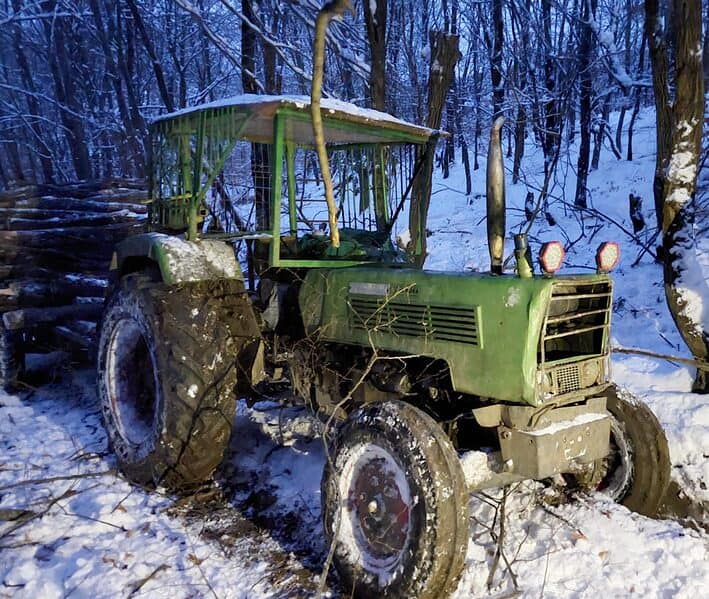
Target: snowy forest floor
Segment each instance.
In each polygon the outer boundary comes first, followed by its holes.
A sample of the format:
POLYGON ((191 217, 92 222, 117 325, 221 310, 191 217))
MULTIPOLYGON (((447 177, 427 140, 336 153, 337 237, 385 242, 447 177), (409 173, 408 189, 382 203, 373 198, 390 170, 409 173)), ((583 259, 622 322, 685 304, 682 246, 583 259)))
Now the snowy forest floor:
MULTIPOLYGON (((319 487, 324 455, 314 420, 302 409, 264 401, 249 409, 240 401, 229 451, 216 476, 218 484, 189 501, 133 487, 116 473, 114 457, 108 452, 96 402, 93 370, 68 367, 63 355, 33 358, 32 367, 43 371, 45 379, 36 389, 15 395, 0 394, 0 597, 54 598, 149 597, 309 597, 315 595, 326 551, 320 522, 319 487)), ((471 531, 466 567, 456 597, 511 597, 516 584, 524 597, 702 597, 709 586, 709 535, 694 521, 644 518, 598 496, 583 497, 563 506, 540 503, 541 485, 525 484, 511 488, 506 503, 505 561, 490 575, 497 544, 490 530, 499 507, 500 492, 470 497, 471 531)), ((620 241, 624 256, 615 276, 613 345, 688 356, 665 306, 661 269, 647 253, 635 267, 630 267, 643 249, 612 221, 629 229, 628 193, 642 196, 649 230, 639 236, 652 247, 651 181, 654 166, 653 115, 647 112, 638 123, 635 162, 619 162, 605 151, 600 169, 589 176, 592 211, 581 215, 570 207, 576 182, 572 164, 562 165, 549 209, 558 224, 537 223, 531 233, 534 251, 539 240, 563 239, 569 247, 565 271, 592 269, 596 245, 607 238, 620 241)), ((709 504, 709 399, 690 393, 692 374, 687 367, 646 357, 614 354, 614 380, 648 403, 664 426, 670 446, 674 484, 683 491, 698 517, 709 504)), ((484 166, 473 174, 473 196, 465 197, 462 167, 456 164, 449 179, 436 178, 431 208, 428 268, 450 270, 487 270, 485 235, 484 166)), ((516 233, 524 219, 525 185, 508 185, 508 231, 516 233)), ((541 159, 531 148, 525 160, 529 186, 538 185, 541 159)), ((329 596, 349 596, 331 575, 329 596)))

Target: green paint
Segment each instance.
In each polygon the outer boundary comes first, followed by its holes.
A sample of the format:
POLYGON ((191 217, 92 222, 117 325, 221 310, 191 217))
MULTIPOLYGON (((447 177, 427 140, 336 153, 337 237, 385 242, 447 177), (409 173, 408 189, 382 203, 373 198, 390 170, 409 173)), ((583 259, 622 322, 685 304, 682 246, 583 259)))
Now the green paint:
MULTIPOLYGON (((353 262, 351 252, 322 251, 321 255, 284 253, 281 240, 281 202, 288 201, 288 233, 295 238, 298 234, 298 214, 296 200, 295 147, 313 148, 308 140, 311 125, 308 110, 287 103, 277 106, 274 113, 272 98, 264 97, 263 104, 247 104, 207 108, 160 118, 152 126, 153 142, 152 147, 153 169, 151 173, 151 224, 159 230, 187 232, 188 239, 195 240, 199 237, 200 224, 206 213, 205 197, 239 140, 267 142, 266 136, 270 134, 271 155, 271 222, 268 229, 273 239, 269 248, 269 262, 272 267, 285 266, 285 259, 289 268, 308 268, 320 260, 322 266, 347 266, 364 262, 379 263, 396 255, 388 251, 371 258, 355 244, 347 247, 355 251, 357 259, 353 262), (285 158, 288 196, 284 197, 281 181, 285 158), (268 106, 273 116, 265 119, 263 109, 268 106)), ((388 144, 397 143, 424 144, 439 133, 422 128, 396 123, 325 111, 322 116, 330 147, 337 149, 347 148, 348 153, 339 157, 342 182, 339 188, 341 204, 340 217, 345 228, 351 226, 349 221, 362 225, 371 218, 362 212, 365 207, 372 211, 372 219, 382 231, 391 219, 386 176, 388 144), (356 149, 362 149, 361 171, 353 157, 356 149), (359 189, 356 194, 348 177, 359 176, 359 189), (374 171, 369 175, 364 156, 374 171), (369 207, 371 197, 375 198, 374 207, 369 207)))
POLYGON ((288 204, 290 234, 294 237, 297 233, 297 221, 296 198, 295 158, 295 145, 291 142, 286 142, 285 147, 286 156, 287 176, 288 204))
MULTIPOLYGON (((511 402, 537 405, 542 402, 537 386, 538 346, 541 332, 554 284, 561 281, 601 282, 610 280, 604 275, 553 278, 537 277, 524 279, 512 276, 437 273, 411 269, 387 269, 365 267, 314 271, 308 273, 300 293, 300 304, 309 334, 318 332, 323 340, 358 345, 406 355, 419 355, 442 359, 449 365, 454 389, 460 392, 511 402), (390 322, 374 317, 362 322, 357 305, 374 301, 380 302, 382 314, 390 305, 405 305, 390 322), (438 337, 430 315, 411 317, 414 306, 434 306, 439 313, 452 315, 444 321, 446 328, 442 339, 438 337), (362 287, 366 293, 351 293, 362 287), (476 344, 468 341, 475 336, 476 344), (475 315, 458 317, 454 314, 475 315)), ((605 336, 598 356, 608 355, 608 344, 605 336)))
POLYGON ((276 113, 274 120, 274 132, 272 158, 271 191, 271 233, 273 237, 270 246, 270 266, 279 266, 280 258, 280 240, 281 232, 280 218, 281 216, 280 211, 282 199, 282 174, 284 150, 284 140, 285 120, 280 113, 276 113))
POLYGON ((193 241, 197 240, 198 214, 198 209, 203 200, 200 187, 205 133, 206 117, 206 113, 201 113, 197 133, 197 141, 195 150, 192 159, 194 170, 191 187, 192 193, 189 206, 188 225, 188 232, 187 236, 188 240, 193 241))
MULTIPOLYGON (((339 175, 340 219, 355 222, 341 228, 341 248, 332 248, 318 230, 298 237, 299 217, 296 204, 296 152, 312 149, 310 116, 304 108, 280 105, 266 117, 260 110, 273 106, 266 97, 263 106, 232 106, 209 109, 158 121, 154 126, 151 190, 158 209, 152 221, 165 227, 186 226, 189 215, 189 238, 195 240, 200 206, 238 140, 270 144, 271 201, 268 237, 258 236, 268 248, 268 267, 306 271, 298 298, 307 332, 326 341, 375 349, 392 354, 424 356, 445 361, 449 366, 453 387, 458 392, 506 402, 536 406, 560 396, 563 401, 587 398, 606 382, 609 351, 611 284, 607 275, 534 277, 526 262, 518 262, 521 277, 427 272, 402 264, 402 256, 389 240, 390 221, 400 213, 406 161, 411 156, 393 144, 415 144, 416 155, 434 148, 437 132, 346 115, 322 114, 330 151, 336 155, 332 170, 339 175), (573 290, 585 286, 593 289, 591 304, 585 309, 573 290), (281 211, 286 200, 288 208, 288 239, 282 238, 281 211), (599 375, 595 379, 579 366, 599 364, 599 375), (399 165, 401 180, 389 181, 387 169, 399 165), (583 376, 594 379, 588 384, 574 382, 583 376), (368 230, 370 214, 377 225, 368 230), (594 302, 601 302, 604 307, 594 311, 594 302), (603 301, 596 288, 606 290, 603 301), (284 164, 287 189, 283 189, 284 164)), ((139 236, 120 245, 118 264, 133 256, 145 256, 157 262, 167 283, 184 280, 186 269, 165 237, 139 236)), ((430 179, 411 208, 413 239, 424 238, 430 179)), ((226 276, 211 269, 198 255, 196 261, 204 277, 226 276)), ((217 235, 218 239, 256 238, 254 231, 217 235)), ((184 246, 185 256, 194 254, 196 246, 184 246)), ((426 152, 426 160, 433 160, 433 151, 426 152)))

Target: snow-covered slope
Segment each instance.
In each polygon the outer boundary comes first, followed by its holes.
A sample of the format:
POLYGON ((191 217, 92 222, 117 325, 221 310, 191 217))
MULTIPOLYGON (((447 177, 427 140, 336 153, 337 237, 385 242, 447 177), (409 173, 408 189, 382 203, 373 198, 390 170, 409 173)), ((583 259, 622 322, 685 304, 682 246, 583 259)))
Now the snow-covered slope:
MULTIPOLYGON (((0 597, 167 597, 308 597, 316 595, 320 570, 326 554, 320 521, 319 486, 324 457, 314 421, 301 409, 263 402, 250 409, 240 403, 229 452, 219 473, 220 488, 186 505, 159 492, 147 493, 130 485, 118 475, 102 429, 90 370, 55 369, 55 381, 19 395, 0 394, 0 597)), ((511 596, 516 583, 524 597, 702 597, 709 586, 709 535, 672 520, 650 520, 596 496, 556 507, 539 502, 539 485, 515 486, 505 501, 506 523, 502 559, 491 577, 497 544, 490 530, 500 509, 499 493, 471 497, 471 534, 466 567, 456 597, 511 596)), ((575 183, 572 164, 561 167, 567 178, 554 189, 550 210, 560 226, 539 223, 531 232, 535 252, 540 241, 560 238, 570 245, 566 264, 592 268, 595 249, 604 238, 621 242, 624 256, 615 276, 616 288, 613 344, 688 357, 664 304, 660 270, 647 254, 632 268, 642 248, 608 218, 629 230, 628 192, 644 197, 647 224, 653 223, 651 184, 654 161, 652 114, 645 114, 638 124, 636 162, 618 162, 606 151, 599 171, 590 174, 591 205, 599 213, 580 216, 560 198, 572 203, 575 183)), ((709 501, 709 400, 690 393, 692 374, 686 367, 641 356, 615 354, 614 378, 649 404, 667 430, 675 480, 695 501, 709 501)), ((464 196, 462 168, 457 164, 449 179, 435 181, 430 217, 429 268, 486 270, 488 264, 484 218, 484 168, 474 173, 475 196, 464 196)), ((522 222, 526 186, 508 184, 508 230, 515 233, 522 222)), ((530 153, 524 162, 529 185, 537 184, 541 157, 530 153)), ((335 578, 329 578, 328 594, 341 596, 335 578)), ((650 232, 640 236, 651 247, 650 232)))

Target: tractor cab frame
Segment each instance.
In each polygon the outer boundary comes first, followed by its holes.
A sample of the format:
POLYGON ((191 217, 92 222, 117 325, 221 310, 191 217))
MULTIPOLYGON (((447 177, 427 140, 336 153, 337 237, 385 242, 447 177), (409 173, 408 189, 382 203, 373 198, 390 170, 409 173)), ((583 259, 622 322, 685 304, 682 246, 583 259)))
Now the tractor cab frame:
MULTIPOLYGON (((158 119, 152 125, 150 194, 152 199, 151 224, 155 229, 174 232, 185 231, 187 240, 212 238, 255 241, 261 252, 267 246, 267 267, 277 268, 344 267, 366 263, 402 262, 402 253, 391 243, 390 236, 396 220, 402 213, 416 178, 442 132, 410 124, 380 112, 359 108, 334 100, 323 100, 323 126, 333 171, 337 178, 338 223, 342 231, 343 242, 340 248, 330 247, 323 213, 305 214, 302 199, 309 185, 317 185, 318 166, 315 160, 308 97, 290 96, 269 97, 244 95, 178 112, 158 119), (237 145, 250 142, 251 171, 240 175, 254 178, 253 199, 261 210, 248 230, 234 230, 213 234, 200 227, 209 216, 214 218, 225 210, 215 199, 215 191, 225 189, 219 179, 237 145), (298 165, 304 174, 300 182, 297 177, 298 165), (314 176, 308 181, 309 168, 314 176)), ((411 247, 410 256, 419 255, 422 249, 411 247)), ((309 198, 310 205, 318 200, 309 198)))

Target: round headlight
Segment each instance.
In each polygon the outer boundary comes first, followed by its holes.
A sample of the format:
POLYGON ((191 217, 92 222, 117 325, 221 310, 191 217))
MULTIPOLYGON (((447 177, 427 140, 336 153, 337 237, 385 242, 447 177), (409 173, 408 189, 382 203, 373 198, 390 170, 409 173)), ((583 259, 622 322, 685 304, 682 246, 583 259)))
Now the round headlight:
POLYGON ((604 242, 599 245, 596 254, 596 260, 597 268, 600 273, 607 273, 615 267, 619 261, 620 257, 620 248, 618 243, 614 242, 604 242))
POLYGON ((539 260, 542 270, 547 274, 552 274, 561 268, 565 256, 565 252, 562 244, 558 241, 552 241, 542 245, 539 255, 539 260))

